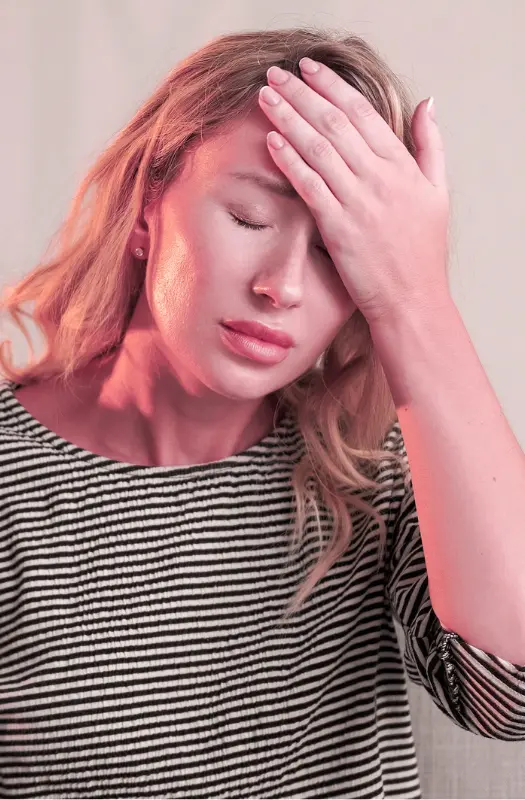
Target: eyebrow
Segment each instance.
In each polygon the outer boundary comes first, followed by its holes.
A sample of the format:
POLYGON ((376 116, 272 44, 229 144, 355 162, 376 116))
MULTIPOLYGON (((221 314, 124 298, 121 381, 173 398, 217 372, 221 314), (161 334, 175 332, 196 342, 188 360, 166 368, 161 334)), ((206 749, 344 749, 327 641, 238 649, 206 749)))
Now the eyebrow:
POLYGON ((294 199, 296 199, 300 196, 293 186, 286 180, 281 180, 277 178, 272 178, 260 173, 249 171, 234 171, 227 174, 237 179, 248 181, 276 194, 294 199))

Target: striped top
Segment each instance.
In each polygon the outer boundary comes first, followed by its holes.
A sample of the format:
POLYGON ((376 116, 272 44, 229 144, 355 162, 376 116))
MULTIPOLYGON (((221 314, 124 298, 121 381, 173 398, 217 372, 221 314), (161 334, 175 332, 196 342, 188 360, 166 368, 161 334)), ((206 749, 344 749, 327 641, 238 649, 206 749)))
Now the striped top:
MULTIPOLYGON (((193 466, 149 467, 115 461, 74 446, 38 422, 14 396, 15 383, 0 381, 0 797, 339 798, 421 797, 403 661, 410 679, 425 687, 437 706, 456 724, 482 736, 506 740, 525 740, 525 668, 482 651, 442 628, 432 608, 413 494, 397 466, 382 461, 382 488, 373 501, 388 525, 386 557, 378 559, 377 521, 357 512, 351 546, 314 590, 303 609, 283 623, 280 616, 318 553, 314 520, 307 520, 305 544, 292 559, 288 552, 293 495, 289 476, 305 445, 290 411, 259 444, 218 462, 193 466), (402 655, 394 626, 394 615, 403 626, 407 643, 402 655)), ((385 446, 407 456, 398 421, 386 435, 385 446)))

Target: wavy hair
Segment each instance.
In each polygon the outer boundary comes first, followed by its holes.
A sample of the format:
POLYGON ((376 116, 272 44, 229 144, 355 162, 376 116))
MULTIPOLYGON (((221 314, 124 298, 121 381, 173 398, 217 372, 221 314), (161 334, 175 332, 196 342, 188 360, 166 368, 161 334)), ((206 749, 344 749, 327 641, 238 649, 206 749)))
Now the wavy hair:
MULTIPOLYGON (((23 385, 52 378, 67 384, 76 370, 120 346, 145 278, 128 246, 130 234, 146 203, 157 200, 180 172, 186 155, 204 139, 239 121, 258 105, 258 91, 266 82, 266 70, 276 64, 302 78, 298 62, 304 55, 326 64, 370 101, 412 155, 416 155, 410 124, 414 108, 406 88, 372 47, 356 34, 309 27, 234 32, 214 38, 175 66, 91 166, 74 196, 68 215, 50 242, 51 254, 14 286, 4 290, 0 310, 7 312, 28 341, 33 360, 21 368, 13 365, 11 341, 5 338, 0 344, 0 368, 8 379, 23 385), (41 331, 46 348, 37 360, 22 317, 31 318, 41 331), (34 304, 31 313, 21 307, 26 303, 34 304)), ((384 555, 387 531, 383 518, 364 496, 382 487, 373 470, 384 460, 394 460, 408 479, 407 461, 395 452, 380 448, 390 427, 397 419, 394 402, 364 315, 357 309, 334 339, 316 365, 277 392, 278 406, 293 409, 305 444, 304 454, 293 467, 294 518, 290 530, 290 555, 294 554, 305 539, 306 523, 313 520, 319 539, 317 558, 289 604, 285 616, 297 611, 317 584, 349 546, 353 533, 352 512, 360 511, 377 519, 380 555, 384 555), (321 515, 329 515, 328 536, 321 525, 321 515)))

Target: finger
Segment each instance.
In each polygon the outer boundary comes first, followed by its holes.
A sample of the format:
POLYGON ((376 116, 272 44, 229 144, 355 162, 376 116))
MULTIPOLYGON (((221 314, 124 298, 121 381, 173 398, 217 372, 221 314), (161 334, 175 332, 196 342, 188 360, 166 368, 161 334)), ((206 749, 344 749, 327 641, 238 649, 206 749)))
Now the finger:
POLYGON ((313 170, 319 174, 340 204, 348 204, 356 194, 356 177, 349 168, 336 148, 294 109, 282 96, 276 106, 267 104, 264 99, 268 96, 268 87, 263 87, 259 94, 260 105, 270 120, 279 130, 296 151, 313 170))
POLYGON ((289 181, 312 211, 314 218, 318 219, 322 213, 324 220, 338 221, 341 210, 341 205, 329 188, 321 175, 309 166, 286 138, 276 131, 270 131, 267 137, 268 150, 277 165, 285 175, 289 181))
POLYGON ((283 69, 286 79, 283 83, 275 84, 274 79, 276 74, 275 67, 271 67, 267 72, 268 81, 272 86, 285 101, 290 106, 320 134, 334 145, 347 165, 355 175, 362 177, 376 169, 375 163, 376 157, 357 129, 352 125, 346 113, 301 80, 287 71, 283 69))
MULTIPOLYGON (((327 101, 343 111, 373 153, 382 158, 393 159, 409 155, 404 143, 399 139, 386 121, 377 111, 365 96, 327 66, 318 62, 319 70, 314 73, 309 73, 302 69, 303 58, 300 63, 302 76, 312 90, 319 94, 327 101)), ((297 78, 298 83, 303 83, 297 78)))
POLYGON ((435 187, 448 192, 446 163, 443 139, 437 122, 430 117, 427 111, 428 99, 421 102, 417 107, 414 113, 411 126, 415 149, 415 159, 421 171, 425 176, 435 187))

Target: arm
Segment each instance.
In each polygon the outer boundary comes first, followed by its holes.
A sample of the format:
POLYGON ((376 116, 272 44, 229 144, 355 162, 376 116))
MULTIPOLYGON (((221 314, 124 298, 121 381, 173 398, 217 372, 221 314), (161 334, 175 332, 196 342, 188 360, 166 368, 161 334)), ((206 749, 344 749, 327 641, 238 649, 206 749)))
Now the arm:
MULTIPOLYGON (((456 633, 447 631, 441 624, 432 606, 428 588, 428 578, 412 484, 410 480, 406 483, 400 471, 396 470, 392 482, 392 491, 388 517, 388 555, 385 565, 386 592, 394 616, 401 623, 404 633, 404 663, 409 678, 415 683, 424 687, 437 707, 463 729, 487 738, 505 741, 525 741, 525 666, 513 664, 469 644, 456 633)), ((394 450, 408 462, 399 422, 395 422, 386 438, 385 449, 394 450)))
POLYGON ((433 609, 444 628, 454 632, 471 645, 515 664, 525 664, 525 522, 523 516, 523 501, 525 497, 525 457, 506 420, 454 303, 452 299, 437 310, 406 311, 371 331, 395 401, 409 462, 433 609))

